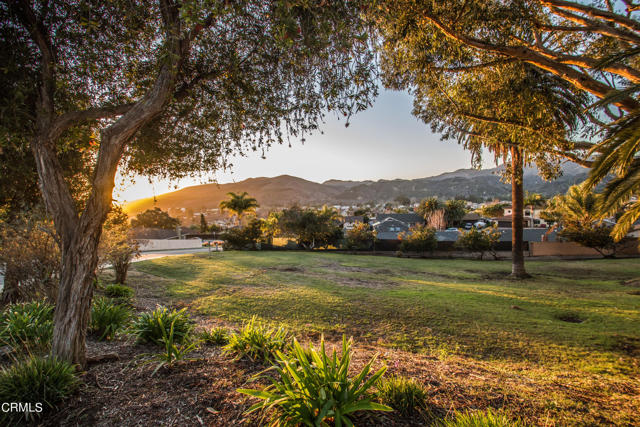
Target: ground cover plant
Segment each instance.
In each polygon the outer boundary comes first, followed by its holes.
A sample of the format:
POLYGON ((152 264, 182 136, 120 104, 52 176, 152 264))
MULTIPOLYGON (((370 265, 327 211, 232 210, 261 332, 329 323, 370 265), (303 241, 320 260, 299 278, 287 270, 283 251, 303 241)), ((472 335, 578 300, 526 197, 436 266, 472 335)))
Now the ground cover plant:
POLYGON ((526 425, 520 421, 512 419, 505 415, 488 410, 486 411, 464 412, 466 413, 457 412, 450 417, 441 422, 441 427, 525 427, 526 425))
POLYGON ((195 315, 237 325, 253 316, 270 326, 283 325, 298 337, 316 338, 322 333, 335 343, 343 333, 355 337, 360 346, 365 346, 361 358, 380 350, 392 373, 415 378, 422 384, 430 384, 429 407, 453 409, 505 408, 510 417, 523 416, 530 424, 543 424, 546 418, 562 425, 631 423, 640 407, 633 397, 640 393, 638 354, 640 347, 640 301, 637 294, 640 269, 636 260, 529 261, 531 280, 509 280, 509 261, 409 259, 319 253, 255 252, 236 252, 219 254, 158 259, 136 264, 133 273, 139 287, 172 304, 185 304, 195 315))
POLYGON ((94 300, 92 305, 90 327, 91 331, 97 336, 99 340, 110 340, 114 338, 117 332, 123 329, 129 322, 131 315, 131 311, 128 306, 121 304, 109 298, 99 297, 94 300))
POLYGON ((6 307, 0 316, 0 344, 4 345, 8 345, 15 350, 26 350, 30 352, 44 351, 49 347, 53 331, 53 316, 54 306, 44 301, 32 301, 32 302, 13 304, 6 307))
POLYGON ((291 339, 285 329, 281 327, 270 327, 252 317, 249 321, 245 323, 239 331, 230 336, 227 345, 223 348, 226 353, 235 355, 239 358, 243 357, 264 362, 269 362, 273 361, 278 351, 283 351, 291 339))
POLYGON ((75 373, 75 368, 67 362, 48 357, 31 357, 26 359, 17 361, 8 367, 3 368, 0 372, 0 402, 30 403, 32 409, 24 412, 4 411, 0 414, 0 423, 7 423, 4 425, 15 425, 27 421, 32 422, 76 390, 80 382, 75 373), (40 412, 35 404, 40 404, 40 412))
POLYGON ((104 295, 111 298, 119 298, 125 300, 132 298, 134 293, 133 289, 125 285, 119 284, 110 284, 105 287, 104 291, 104 295))
POLYGON ((400 376, 393 376, 381 379, 376 386, 378 390, 378 396, 381 402, 396 410, 405 416, 413 416, 422 409, 425 409, 427 398, 427 394, 423 386, 414 380, 400 376))
POLYGON ((167 307, 159 306, 154 310, 141 313, 136 319, 133 324, 132 329, 133 334, 137 337, 138 342, 155 343, 153 344, 163 345, 163 340, 171 328, 173 331, 173 340, 178 343, 184 342, 193 329, 194 323, 184 308, 180 310, 169 310, 167 307))
POLYGON ((219 346, 228 344, 230 335, 228 330, 223 327, 215 327, 203 330, 200 334, 200 338, 204 343, 219 346))
POLYGON ((164 367, 172 368, 175 362, 186 360, 188 355, 198 347, 200 341, 192 339, 189 334, 185 337, 177 336, 175 329, 176 322, 180 322, 178 317, 172 317, 168 332, 161 320, 163 319, 158 319, 160 325, 160 329, 162 333, 162 343, 164 346, 164 351, 154 355, 153 359, 159 362, 154 370, 152 376, 160 369, 164 367))

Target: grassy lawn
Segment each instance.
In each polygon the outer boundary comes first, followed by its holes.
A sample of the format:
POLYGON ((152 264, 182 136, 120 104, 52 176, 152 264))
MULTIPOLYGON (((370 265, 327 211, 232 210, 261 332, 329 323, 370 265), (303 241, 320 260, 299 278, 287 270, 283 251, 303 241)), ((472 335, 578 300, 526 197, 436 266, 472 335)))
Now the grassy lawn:
POLYGON ((200 313, 233 321, 243 321, 254 315, 272 322, 282 323, 292 330, 303 332, 322 332, 328 335, 345 333, 414 352, 453 352, 491 360, 500 359, 536 361, 546 365, 569 364, 578 369, 612 374, 638 372, 637 357, 640 348, 640 289, 623 283, 640 275, 640 263, 636 260, 543 261, 527 263, 533 279, 515 282, 504 277, 510 270, 509 262, 486 262, 466 260, 423 260, 332 254, 289 252, 228 252, 221 254, 163 258, 136 264, 138 270, 172 280, 166 289, 168 298, 189 304, 200 313))
MULTIPOLYGON (((469 366, 482 366, 523 379, 509 391, 525 401, 536 393, 539 406, 533 419, 543 423, 544 412, 561 424, 581 424, 585 422, 624 422, 631 420, 640 403, 633 395, 640 392, 640 280, 640 262, 636 259, 572 261, 531 261, 526 265, 533 278, 521 282, 507 279, 511 264, 507 261, 407 259, 322 253, 288 252, 227 252, 211 255, 204 254, 164 258, 137 263, 134 269, 146 278, 140 283, 156 289, 168 303, 187 305, 196 314, 238 324, 254 315, 268 322, 284 325, 301 336, 316 337, 321 333, 334 340, 344 333, 377 348, 434 358, 442 363, 456 360, 469 366), (574 396, 579 390, 599 392, 596 408, 574 396), (551 392, 525 387, 527 381, 554 386, 551 392), (602 415, 607 409, 612 415, 602 415)), ((469 390, 489 387, 479 379, 469 390)))

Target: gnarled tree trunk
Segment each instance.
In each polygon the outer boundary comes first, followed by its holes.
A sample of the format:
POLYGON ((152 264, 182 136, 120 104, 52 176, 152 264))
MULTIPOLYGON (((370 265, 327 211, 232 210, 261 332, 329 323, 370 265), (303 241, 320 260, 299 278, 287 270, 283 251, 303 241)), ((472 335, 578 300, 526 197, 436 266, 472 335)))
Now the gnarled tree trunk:
POLYGON ((524 230, 524 201, 523 178, 523 158, 521 149, 515 145, 510 148, 511 155, 512 210, 512 277, 517 278, 524 278, 529 277, 525 270, 523 232, 524 230))
POLYGON ((78 232, 69 244, 63 244, 62 253, 62 266, 61 277, 54 319, 54 328, 52 342, 52 353, 57 357, 85 366, 86 360, 86 349, 85 338, 90 319, 90 309, 93 292, 93 281, 97 264, 97 247, 99 242, 101 227, 97 227, 85 234, 78 232))

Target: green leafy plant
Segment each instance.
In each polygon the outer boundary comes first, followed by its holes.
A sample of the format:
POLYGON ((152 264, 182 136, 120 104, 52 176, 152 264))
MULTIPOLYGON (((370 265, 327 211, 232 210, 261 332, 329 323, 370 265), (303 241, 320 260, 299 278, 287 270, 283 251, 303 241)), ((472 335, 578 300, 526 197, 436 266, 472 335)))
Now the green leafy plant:
POLYGON ((164 336, 169 332, 169 328, 173 325, 174 331, 174 341, 178 343, 183 343, 193 329, 194 323, 187 314, 185 308, 178 310, 170 310, 166 307, 158 306, 154 311, 141 313, 134 323, 132 329, 137 338, 138 342, 147 342, 162 345, 164 336))
POLYGON ((65 361, 47 357, 32 357, 25 360, 21 360, 8 367, 4 368, 0 371, 0 402, 11 402, 30 403, 32 411, 18 412, 1 412, 0 417, 0 424, 10 425, 24 421, 32 421, 43 413, 47 409, 51 408, 76 390, 79 384, 79 380, 76 376, 74 367, 65 361), (42 405, 42 412, 37 412, 37 403, 42 405))
POLYGON ((327 356, 323 337, 318 352, 312 347, 306 351, 294 338, 292 355, 286 355, 277 350, 277 364, 262 374, 274 370, 279 374, 275 377, 269 377, 271 384, 263 390, 241 389, 237 391, 262 400, 254 405, 247 412, 259 410, 272 411, 271 425, 286 426, 302 425, 315 426, 328 426, 331 419, 335 426, 353 425, 351 417, 354 412, 372 410, 391 411, 391 407, 371 401, 366 392, 385 374, 386 366, 369 376, 376 357, 372 358, 355 377, 350 378, 348 372, 352 354, 352 341, 343 336, 342 352, 339 357, 334 349, 332 356, 327 356), (309 352, 312 358, 306 357, 309 352))
POLYGON ((483 259, 485 252, 489 252, 495 259, 498 259, 496 248, 501 236, 501 233, 495 225, 481 230, 474 227, 470 230, 461 234, 458 239, 455 245, 457 247, 470 252, 475 252, 479 254, 479 259, 483 259))
POLYGON ((186 360, 186 356, 198 347, 200 341, 192 341, 190 337, 191 336, 183 337, 176 336, 175 326, 179 319, 175 316, 172 320, 168 332, 164 325, 162 319, 157 319, 162 327, 161 330, 163 334, 162 343, 164 346, 164 351, 154 356, 154 358, 160 362, 152 373, 152 376, 161 368, 165 366, 171 367, 175 362, 179 361, 186 360), (175 341, 177 337, 180 342, 175 341))
POLYGON ((126 305, 118 304, 111 299, 102 297, 103 298, 96 298, 92 306, 90 328, 99 338, 99 340, 110 340, 114 338, 116 333, 127 325, 131 316, 131 310, 126 305))
POLYGON ((400 249, 403 252, 417 252, 423 254, 428 251, 434 251, 437 247, 437 243, 436 230, 433 228, 423 224, 418 224, 410 228, 409 232, 402 232, 397 236, 401 240, 400 249))
POLYGON ((0 343, 11 346, 14 350, 23 349, 30 351, 44 351, 49 347, 53 331, 53 316, 54 306, 44 301, 34 301, 32 302, 9 305, 4 311, 0 319, 0 343))
POLYGON ((488 409, 486 412, 482 411, 470 412, 456 412, 453 418, 441 421, 441 427, 525 427, 525 424, 518 420, 513 420, 503 414, 495 413, 488 409))
POLYGON ((410 416, 415 414, 421 409, 425 407, 427 394, 424 388, 418 383, 415 380, 400 376, 393 376, 388 378, 382 378, 377 384, 378 392, 378 396, 382 403, 386 404, 405 416, 410 416))
POLYGON ((205 330, 200 333, 200 339, 204 342, 208 344, 219 345, 217 346, 225 345, 229 343, 229 335, 228 331, 224 328, 220 327, 213 327, 213 328, 205 330))
POLYGON ((269 328, 265 324, 258 322, 254 316, 249 322, 245 323, 238 333, 232 334, 229 338, 228 344, 224 348, 224 352, 232 354, 236 354, 238 358, 247 357, 252 360, 267 361, 272 361, 277 351, 283 351, 286 347, 289 340, 288 333, 282 328, 269 328))
POLYGON ((122 299, 127 300, 133 297, 134 293, 133 289, 125 285, 119 284, 109 284, 104 290, 104 295, 108 297, 122 299))

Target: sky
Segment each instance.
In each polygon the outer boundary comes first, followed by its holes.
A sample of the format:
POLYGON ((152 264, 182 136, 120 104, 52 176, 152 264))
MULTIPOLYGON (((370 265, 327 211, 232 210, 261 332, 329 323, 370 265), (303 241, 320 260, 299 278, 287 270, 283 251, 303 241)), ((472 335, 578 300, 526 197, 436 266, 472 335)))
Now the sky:
MULTIPOLYGON (((153 179, 150 183, 148 177, 135 177, 134 182, 120 178, 116 180, 115 199, 121 202, 126 202, 157 195, 189 186, 211 182, 226 183, 235 182, 254 177, 272 177, 286 174, 317 182, 323 182, 330 179, 352 180, 407 179, 426 177, 471 166, 471 155, 454 141, 441 141, 440 136, 431 132, 429 126, 420 121, 411 114, 412 106, 412 97, 404 92, 382 90, 371 108, 352 117, 349 127, 345 128, 345 121, 327 114, 327 121, 322 128, 324 134, 317 133, 306 137, 304 144, 298 140, 291 139, 291 145, 275 145, 266 154, 266 159, 262 159, 259 153, 250 153, 245 157, 234 157, 232 169, 197 178, 190 178, 174 181, 153 179)), ((492 162, 486 161, 484 167, 493 167, 492 162)))

